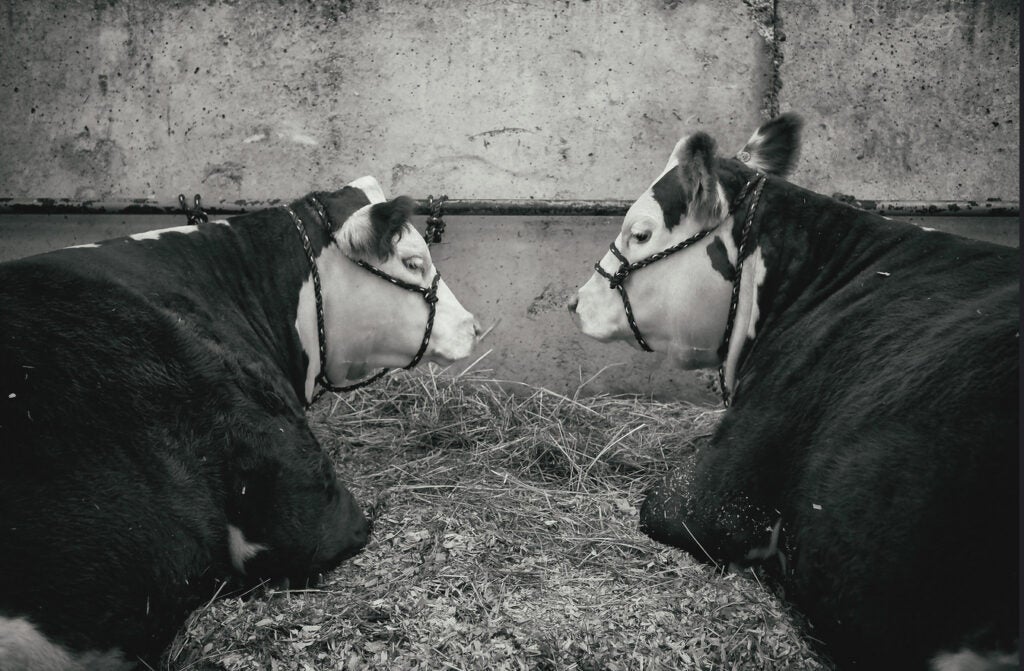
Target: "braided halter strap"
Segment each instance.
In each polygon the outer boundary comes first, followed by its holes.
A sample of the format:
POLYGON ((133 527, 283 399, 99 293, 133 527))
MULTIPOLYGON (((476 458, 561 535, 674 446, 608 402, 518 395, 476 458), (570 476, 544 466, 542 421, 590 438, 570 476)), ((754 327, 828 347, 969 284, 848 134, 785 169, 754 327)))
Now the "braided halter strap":
POLYGON ((595 270, 609 281, 609 287, 618 291, 622 299, 628 323, 636 340, 643 350, 649 352, 653 351, 643 337, 636 322, 624 283, 631 273, 652 264, 694 244, 708 235, 710 230, 703 230, 679 243, 631 264, 612 241, 609 249, 621 264, 614 274, 610 274, 601 267, 600 262, 595 264, 595 270))
POLYGON ((750 231, 759 203, 762 191, 767 179, 766 175, 760 173, 755 179, 748 181, 738 195, 731 210, 735 210, 749 194, 752 186, 753 196, 741 234, 737 255, 737 261, 728 316, 722 343, 720 347, 721 361, 718 371, 720 387, 724 406, 729 407, 731 400, 731 393, 726 383, 725 366, 737 311, 743 266, 746 256, 746 248, 750 231))
MULTIPOLYGON (((606 271, 599 262, 595 264, 595 271, 609 281, 609 287, 617 291, 621 297, 628 324, 637 342, 643 350, 649 352, 653 351, 644 338, 636 322, 624 283, 627 278, 634 272, 695 244, 707 236, 713 229, 699 231, 700 232, 674 245, 631 264, 613 241, 608 248, 620 263, 619 267, 613 274, 606 271)), ((745 258, 745 249, 749 232, 759 203, 761 192, 766 181, 766 176, 759 173, 756 177, 747 182, 734 200, 730 209, 731 214, 746 199, 753 189, 754 195, 742 230, 732 291, 729 313, 721 347, 727 352, 732 333, 738 303, 742 265, 745 258)), ((719 380, 724 404, 728 406, 730 402, 730 393, 725 384, 725 357, 723 354, 719 370, 719 380)))
MULTIPOLYGON (((320 387, 309 403, 310 406, 327 391, 338 393, 350 391, 370 385, 386 375, 392 369, 384 368, 365 380, 346 386, 337 386, 332 384, 327 377, 326 366, 327 361, 325 323, 321 283, 316 261, 305 225, 291 207, 283 206, 295 225, 310 265, 314 288, 317 322, 320 368, 315 381, 320 387)), ((351 259, 355 264, 398 287, 420 294, 428 305, 428 317, 421 345, 409 364, 402 368, 411 369, 419 363, 426 351, 432 333, 436 312, 437 290, 441 275, 437 270, 429 288, 410 283, 395 277, 361 260, 351 259)), ((314 195, 307 200, 314 208, 323 226, 330 230, 329 219, 325 209, 320 201, 314 195)))

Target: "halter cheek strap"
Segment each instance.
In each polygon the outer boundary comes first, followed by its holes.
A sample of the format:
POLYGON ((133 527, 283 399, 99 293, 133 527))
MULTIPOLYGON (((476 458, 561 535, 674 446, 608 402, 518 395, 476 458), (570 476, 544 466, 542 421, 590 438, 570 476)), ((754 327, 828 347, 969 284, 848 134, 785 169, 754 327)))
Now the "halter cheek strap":
POLYGON ((616 246, 614 240, 610 245, 610 251, 621 264, 614 274, 609 273, 601 267, 600 261, 595 264, 595 270, 609 281, 609 287, 618 291, 622 299, 627 320, 635 338, 643 350, 649 352, 653 351, 644 339, 636 322, 624 283, 630 274, 670 255, 694 244, 708 235, 710 230, 702 230, 693 236, 673 246, 633 263, 628 260, 616 246))
MULTIPOLYGON (((328 380, 326 369, 327 360, 325 322, 321 283, 316 261, 305 225, 291 207, 283 207, 293 220, 309 262, 313 282, 316 310, 320 368, 315 381, 320 387, 308 404, 312 405, 326 390, 337 393, 350 391, 370 385, 391 371, 385 368, 365 380, 346 386, 335 386, 328 380)), ((420 294, 428 305, 428 316, 423 338, 419 348, 409 364, 402 368, 409 369, 417 365, 426 352, 432 332, 436 314, 437 290, 441 278, 439 272, 435 270, 434 277, 429 288, 407 282, 391 275, 361 260, 352 260, 360 267, 400 288, 420 294)), ((328 230, 332 230, 329 218, 323 205, 314 195, 309 200, 322 224, 328 230)))

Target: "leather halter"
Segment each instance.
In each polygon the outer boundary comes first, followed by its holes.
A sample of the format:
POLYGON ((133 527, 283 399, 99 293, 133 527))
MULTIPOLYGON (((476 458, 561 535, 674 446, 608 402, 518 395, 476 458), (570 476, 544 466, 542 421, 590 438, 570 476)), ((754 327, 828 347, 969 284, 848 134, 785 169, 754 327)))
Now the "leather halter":
MULTIPOLYGON (((337 393, 350 391, 371 385, 392 370, 386 367, 365 380, 346 386, 337 386, 332 384, 327 377, 326 366, 327 361, 325 323, 321 284, 315 256, 304 224, 291 207, 284 206, 296 227, 309 262, 313 282, 316 308, 320 369, 315 381, 320 387, 307 405, 312 405, 326 391, 337 393)), ((411 369, 419 363, 426 351, 432 332, 436 312, 437 290, 441 275, 435 268, 435 274, 429 288, 407 282, 391 275, 359 259, 350 259, 358 266, 400 288, 420 294, 428 305, 428 317, 422 341, 418 350, 410 362, 402 369, 411 369)), ((331 222, 323 205, 316 196, 309 196, 308 201, 314 209, 321 223, 327 231, 332 230, 331 222)))
MULTIPOLYGON (((736 270, 733 282, 731 302, 722 344, 719 348, 722 360, 719 369, 719 379, 724 406, 730 406, 730 392, 726 386, 725 377, 725 361, 733 329, 738 302, 741 276, 747 239, 767 176, 759 172, 746 183, 731 204, 730 215, 753 192, 753 196, 741 234, 737 257, 736 270)), ((612 240, 610 251, 620 263, 619 267, 613 274, 603 269, 599 261, 595 266, 595 271, 609 281, 609 287, 617 291, 621 297, 628 324, 637 342, 643 350, 649 352, 653 351, 644 338, 635 319, 624 283, 632 273, 693 245, 707 236, 713 229, 705 229, 677 244, 632 263, 625 256, 612 240)))

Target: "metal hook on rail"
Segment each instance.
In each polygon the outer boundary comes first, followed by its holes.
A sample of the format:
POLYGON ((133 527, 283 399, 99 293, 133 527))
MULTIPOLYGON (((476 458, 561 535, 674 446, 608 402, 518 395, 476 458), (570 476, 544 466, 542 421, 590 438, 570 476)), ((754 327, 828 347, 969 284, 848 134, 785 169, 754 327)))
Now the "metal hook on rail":
POLYGON ((182 210, 186 215, 189 225, 197 225, 201 223, 207 223, 208 216, 201 206, 201 198, 199 194, 195 194, 194 199, 194 204, 192 208, 188 207, 184 194, 179 194, 178 199, 179 204, 182 210))

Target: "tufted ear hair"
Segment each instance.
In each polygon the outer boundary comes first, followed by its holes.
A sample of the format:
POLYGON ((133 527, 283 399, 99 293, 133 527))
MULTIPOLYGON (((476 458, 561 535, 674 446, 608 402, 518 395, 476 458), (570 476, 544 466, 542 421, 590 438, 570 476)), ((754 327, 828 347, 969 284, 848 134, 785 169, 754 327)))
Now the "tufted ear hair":
POLYGON ((394 244, 400 237, 415 208, 415 201, 407 196, 400 196, 392 200, 367 205, 356 212, 343 223, 337 238, 344 253, 351 258, 369 261, 385 261, 390 258, 394 250, 394 244))
POLYGON ((370 207, 371 243, 371 250, 377 258, 387 261, 393 252, 394 242, 399 239, 405 226, 409 221, 415 208, 415 201, 407 196, 400 196, 392 200, 375 204, 370 207))
POLYGON ((704 132, 698 132, 685 139, 677 148, 678 174, 682 187, 686 211, 690 217, 702 222, 718 222, 727 215, 728 207, 718 186, 719 182, 715 171, 716 153, 716 141, 704 132))
POLYGON ((784 177, 790 173, 795 166, 799 155, 800 133, 802 126, 802 119, 794 113, 785 113, 762 125, 751 137, 737 156, 742 161, 752 168, 766 173, 784 177))

